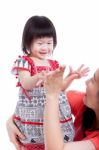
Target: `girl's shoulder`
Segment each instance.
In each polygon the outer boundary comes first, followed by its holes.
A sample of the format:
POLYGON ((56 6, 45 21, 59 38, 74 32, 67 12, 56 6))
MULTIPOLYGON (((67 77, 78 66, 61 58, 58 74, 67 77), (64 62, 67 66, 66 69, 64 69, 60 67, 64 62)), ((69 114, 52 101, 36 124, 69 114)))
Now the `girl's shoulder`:
POLYGON ((17 75, 18 74, 18 70, 25 70, 30 72, 31 74, 31 70, 35 70, 35 69, 31 69, 34 67, 35 68, 34 66, 33 60, 29 57, 27 56, 21 56, 19 55, 16 60, 15 60, 11 71, 13 75, 14 74, 17 75))
MULTIPOLYGON (((14 75, 15 75, 15 76, 18 80, 19 72, 20 70, 24 71, 28 71, 31 75, 31 76, 35 74, 36 74, 36 69, 32 59, 30 57, 26 56, 21 56, 19 55, 16 60, 15 60, 11 69, 11 73, 14 75)), ((18 81, 17 86, 20 86, 20 84, 18 81)))
POLYGON ((18 62, 16 63, 21 63, 19 62, 23 63, 27 62, 31 65, 33 62, 33 60, 28 56, 23 55, 22 57, 20 54, 14 62, 14 63, 18 62))
POLYGON ((26 61, 31 65, 35 64, 34 63, 33 59, 32 59, 28 56, 19 56, 22 60, 26 61))

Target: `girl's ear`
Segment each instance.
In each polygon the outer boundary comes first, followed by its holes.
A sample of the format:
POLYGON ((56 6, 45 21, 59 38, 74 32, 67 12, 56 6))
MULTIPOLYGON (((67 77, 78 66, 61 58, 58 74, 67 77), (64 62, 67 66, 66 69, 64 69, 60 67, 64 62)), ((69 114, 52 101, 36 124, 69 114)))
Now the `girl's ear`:
POLYGON ((31 50, 30 49, 26 49, 26 50, 28 54, 29 56, 31 52, 31 50))

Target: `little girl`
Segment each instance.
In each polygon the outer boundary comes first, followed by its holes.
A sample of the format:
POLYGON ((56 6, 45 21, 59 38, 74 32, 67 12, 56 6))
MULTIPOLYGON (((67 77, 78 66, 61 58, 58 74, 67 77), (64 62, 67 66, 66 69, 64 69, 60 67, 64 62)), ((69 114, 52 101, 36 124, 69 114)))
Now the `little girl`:
MULTIPOLYGON (((57 43, 57 40, 55 28, 53 24, 47 17, 41 16, 32 16, 26 23, 23 31, 22 44, 22 48, 24 55, 25 56, 19 56, 19 57, 14 63, 14 65, 12 69, 12 73, 18 78, 18 82, 17 85, 19 88, 19 93, 18 100, 15 112, 13 118, 14 121, 17 126, 20 130, 25 136, 26 137, 24 140, 18 139, 23 146, 25 150, 44 150, 44 143, 43 122, 43 117, 44 105, 46 96, 43 85, 43 81, 45 80, 46 76, 44 72, 49 72, 56 70, 59 66, 58 62, 54 60, 47 59, 47 57, 53 53, 53 49, 54 49, 57 43)), ((63 134, 64 142, 71 141, 73 140, 74 136, 74 132, 73 123, 71 115, 71 110, 65 95, 63 91, 60 94, 59 98, 60 110, 60 123, 63 134)), ((62 88, 65 89, 65 83, 62 88)), ((85 74, 87 71, 86 69, 85 74)))

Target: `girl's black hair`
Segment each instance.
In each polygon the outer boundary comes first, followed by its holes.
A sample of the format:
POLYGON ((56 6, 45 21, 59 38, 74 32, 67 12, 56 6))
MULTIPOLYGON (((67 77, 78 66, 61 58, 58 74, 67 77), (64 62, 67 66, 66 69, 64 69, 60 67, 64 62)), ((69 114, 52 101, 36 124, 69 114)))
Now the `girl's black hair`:
POLYGON ((83 113, 82 126, 83 133, 85 133, 85 131, 90 130, 91 131, 92 130, 96 130, 96 115, 94 111, 95 110, 90 109, 92 108, 86 107, 85 108, 85 109, 83 113))
POLYGON ((54 26, 52 22, 47 17, 43 16, 31 16, 33 17, 29 18, 25 25, 23 32, 22 41, 22 49, 25 54, 28 54, 28 50, 30 47, 33 40, 37 38, 46 37, 53 37, 54 47, 54 49, 57 44, 57 40, 56 31, 54 26))

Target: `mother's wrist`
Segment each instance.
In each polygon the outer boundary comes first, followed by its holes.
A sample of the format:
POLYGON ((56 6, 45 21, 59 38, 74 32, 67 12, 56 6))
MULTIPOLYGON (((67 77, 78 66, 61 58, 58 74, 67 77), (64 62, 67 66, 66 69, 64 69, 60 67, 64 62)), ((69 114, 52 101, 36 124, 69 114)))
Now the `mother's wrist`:
POLYGON ((47 93, 46 96, 48 98, 57 98, 59 95, 59 93, 47 93))

